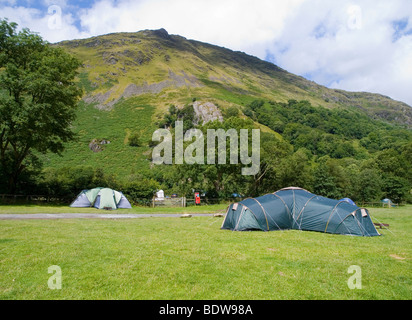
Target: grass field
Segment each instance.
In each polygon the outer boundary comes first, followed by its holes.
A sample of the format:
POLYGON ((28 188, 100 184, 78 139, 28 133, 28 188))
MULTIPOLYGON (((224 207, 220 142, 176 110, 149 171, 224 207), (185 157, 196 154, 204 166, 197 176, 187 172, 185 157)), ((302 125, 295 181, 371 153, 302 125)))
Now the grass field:
POLYGON ((49 214, 66 213, 88 213, 105 214, 103 213, 114 214, 118 213, 121 214, 156 214, 163 213, 167 214, 169 213, 173 214, 188 213, 225 213, 228 204, 201 205, 199 206, 189 206, 184 208, 180 207, 158 207, 154 208, 141 206, 135 206, 131 209, 124 209, 113 211, 109 211, 92 208, 72 208, 67 205, 37 205, 30 204, 26 205, 0 205, 0 214, 30 214, 45 213, 49 214))
MULTIPOLYGON (((412 296, 412 270, 411 266, 412 248, 412 206, 395 209, 369 209, 375 221, 390 224, 390 230, 382 230, 383 236, 367 238, 298 231, 254 232, 235 232, 220 230, 222 218, 206 217, 193 217, 189 219, 161 218, 114 220, 81 219, 65 220, 0 220, 0 299, 220 299, 401 299, 410 300, 412 296), (48 281, 52 274, 48 274, 48 268, 53 265, 60 266, 62 274, 62 288, 58 290, 49 290, 48 281), (352 264, 361 267, 361 289, 348 289, 348 279, 353 275, 348 273, 348 269, 352 264)), ((11 210, 2 205, 1 213, 11 210)), ((32 207, 32 212, 44 211, 32 207)))

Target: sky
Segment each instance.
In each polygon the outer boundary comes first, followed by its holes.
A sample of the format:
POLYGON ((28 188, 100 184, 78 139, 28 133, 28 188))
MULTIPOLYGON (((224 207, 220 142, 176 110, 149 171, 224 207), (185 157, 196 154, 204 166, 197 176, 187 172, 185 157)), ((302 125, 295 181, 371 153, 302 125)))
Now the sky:
POLYGON ((49 42, 85 38, 115 32, 135 32, 140 30, 165 28, 169 33, 247 53, 271 62, 286 70, 328 87, 353 91, 364 91, 383 94, 412 106, 412 0, 231 0, 92 0, 88 1, 52 0, 0 0, 0 16, 38 33, 49 42))

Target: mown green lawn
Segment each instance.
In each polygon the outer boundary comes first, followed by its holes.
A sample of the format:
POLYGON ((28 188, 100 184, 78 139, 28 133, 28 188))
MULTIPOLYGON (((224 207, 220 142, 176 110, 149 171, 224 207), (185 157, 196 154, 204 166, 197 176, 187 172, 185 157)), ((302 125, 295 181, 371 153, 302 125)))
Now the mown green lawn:
POLYGON ((135 206, 131 209, 107 210, 109 211, 93 208, 72 208, 67 205, 35 205, 31 204, 25 205, 0 205, 0 214, 24 214, 45 213, 49 214, 66 213, 91 213, 102 214, 106 213, 111 214, 146 214, 173 213, 177 214, 184 213, 225 213, 226 209, 229 204, 202 205, 198 206, 189 206, 184 208, 180 207, 158 207, 154 208, 141 206, 135 206))
POLYGON ((171 218, 151 218, 119 220, 78 219, 68 220, 0 220, 0 299, 217 299, 403 299, 408 300, 412 298, 412 270, 411 266, 412 248, 412 205, 396 209, 369 209, 375 220, 390 224, 390 230, 382 230, 383 236, 368 238, 326 234, 293 230, 269 232, 233 232, 219 229, 223 218, 205 217, 193 217, 189 219, 171 218), (53 265, 60 266, 62 274, 62 289, 49 290, 48 281, 53 274, 48 274, 48 268, 53 265), (349 289, 348 280, 353 274, 348 274, 348 269, 352 264, 361 267, 361 289, 349 289))

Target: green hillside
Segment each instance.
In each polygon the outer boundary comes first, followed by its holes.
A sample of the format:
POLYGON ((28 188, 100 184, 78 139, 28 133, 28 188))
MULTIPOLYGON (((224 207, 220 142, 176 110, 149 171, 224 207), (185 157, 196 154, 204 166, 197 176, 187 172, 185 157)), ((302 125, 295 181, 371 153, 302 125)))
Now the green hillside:
POLYGON ((111 108, 122 98, 142 95, 149 92, 152 96, 148 99, 160 110, 164 110, 171 104, 186 104, 192 96, 199 99, 214 100, 223 108, 232 105, 242 105, 247 100, 245 96, 263 98, 284 102, 290 99, 307 100, 313 104, 331 108, 339 106, 347 107, 351 106, 362 110, 372 117, 396 122, 402 124, 412 125, 412 110, 408 105, 377 94, 347 92, 340 90, 329 89, 290 73, 274 65, 243 53, 169 34, 163 29, 153 31, 147 30, 136 33, 116 33, 83 40, 66 41, 59 44, 84 62, 84 67, 81 71, 80 79, 86 94, 85 101, 96 102, 103 108, 111 108))
POLYGON ((137 147, 129 145, 129 139, 132 134, 136 133, 140 135, 142 141, 148 141, 152 134, 157 129, 151 121, 154 110, 154 106, 141 104, 133 98, 119 102, 116 106, 116 110, 112 112, 99 110, 92 105, 81 103, 78 113, 78 117, 73 127, 77 135, 76 141, 68 143, 62 157, 55 155, 47 155, 47 162, 49 166, 56 167, 83 166, 88 166, 99 167, 123 176, 147 169, 149 161, 143 154, 147 151, 147 147, 137 147), (96 139, 99 150, 94 153, 89 146, 93 139, 96 139), (103 140, 107 141, 109 144, 99 144, 103 140))
MULTIPOLYGON (((230 194, 234 189, 227 186, 242 183, 246 186, 242 191, 250 194, 263 192, 291 184, 297 184, 316 190, 316 170, 325 165, 326 175, 332 177, 333 191, 324 193, 332 197, 353 192, 355 181, 346 176, 364 172, 365 168, 372 170, 371 175, 376 175, 383 179, 401 179, 403 194, 412 184, 412 177, 408 160, 411 140, 412 108, 382 95, 329 89, 290 73, 274 65, 243 53, 169 34, 164 29, 142 31, 135 33, 117 33, 81 40, 66 41, 56 44, 84 62, 77 78, 84 94, 73 129, 77 136, 77 141, 68 143, 61 157, 51 154, 41 157, 46 171, 76 167, 97 170, 119 182, 147 178, 169 191, 186 192, 192 188, 212 189, 216 195, 230 194), (191 119, 190 127, 207 128, 205 119, 196 119, 180 110, 191 110, 197 105, 212 105, 225 121, 222 126, 233 117, 243 119, 244 125, 262 128, 262 158, 260 177, 237 179, 230 173, 203 167, 182 168, 154 167, 151 163, 151 137, 156 128, 173 125, 175 120, 191 119), (391 155, 386 160, 399 159, 408 163, 406 168, 389 169, 372 163, 385 152, 391 155), (137 147, 130 143, 132 135, 137 139, 137 147), (182 171, 191 172, 192 178, 188 179, 182 171), (193 175, 201 175, 204 179, 193 179, 193 175), (208 178, 205 172, 215 172, 208 178)), ((384 194, 383 182, 374 187, 382 193, 370 193, 377 198, 384 194)))

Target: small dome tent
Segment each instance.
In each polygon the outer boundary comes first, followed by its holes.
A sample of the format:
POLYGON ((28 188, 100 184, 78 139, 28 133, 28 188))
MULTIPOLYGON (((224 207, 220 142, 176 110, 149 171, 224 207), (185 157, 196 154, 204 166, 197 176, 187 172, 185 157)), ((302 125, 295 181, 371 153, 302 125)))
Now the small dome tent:
POLYGON ((95 188, 88 190, 82 190, 76 198, 71 204, 70 207, 93 207, 100 209, 124 209, 131 208, 131 204, 127 199, 121 192, 108 188, 95 188))
POLYGON ((384 207, 386 205, 389 207, 396 207, 396 206, 390 199, 386 198, 382 200, 381 201, 384 207))
POLYGON ((266 231, 292 229, 323 232, 328 233, 358 236, 376 236, 380 235, 377 231, 366 209, 360 208, 345 201, 331 199, 313 194, 306 190, 294 187, 290 187, 278 191, 272 194, 268 194, 257 198, 249 198, 237 203, 231 204, 229 207, 222 225, 222 229, 237 231, 259 230, 266 231))
POLYGON ((353 205, 356 205, 356 203, 352 200, 349 198, 343 198, 338 201, 345 201, 353 205))

